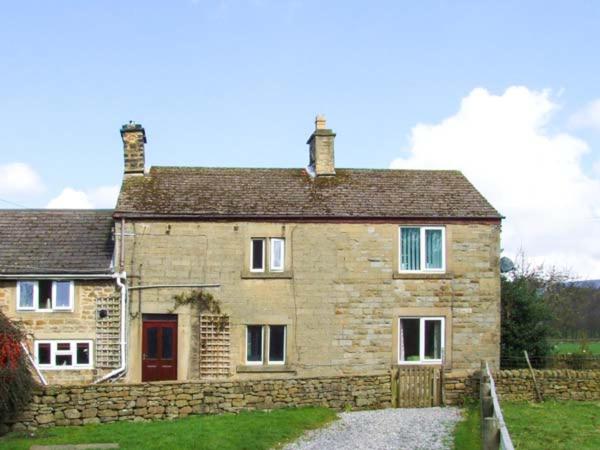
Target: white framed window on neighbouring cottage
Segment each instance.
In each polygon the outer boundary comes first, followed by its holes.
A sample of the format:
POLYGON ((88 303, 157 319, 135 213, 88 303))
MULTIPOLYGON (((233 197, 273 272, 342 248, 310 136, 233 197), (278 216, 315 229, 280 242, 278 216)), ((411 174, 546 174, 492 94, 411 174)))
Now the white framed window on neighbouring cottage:
POLYGON ((281 238, 270 238, 270 245, 271 249, 270 254, 270 271, 277 272, 284 272, 285 246, 285 240, 281 238))
POLYGON ((24 311, 38 311, 42 312, 61 311, 72 311, 74 303, 74 281, 55 280, 23 281, 17 281, 17 310, 24 311))
POLYGON ((250 259, 250 270, 253 272, 264 272, 265 268, 265 238, 251 238, 250 259))
POLYGON ((401 317, 399 320, 399 328, 398 356, 399 364, 431 364, 442 363, 444 358, 445 340, 445 317, 401 317))
POLYGON ((401 272, 444 272, 446 267, 445 256, 445 227, 435 227, 401 226, 399 231, 399 268, 401 272))
POLYGON ((34 350, 36 364, 42 369, 49 370, 78 369, 89 369, 93 368, 93 340, 36 340, 34 343, 35 352, 34 350))

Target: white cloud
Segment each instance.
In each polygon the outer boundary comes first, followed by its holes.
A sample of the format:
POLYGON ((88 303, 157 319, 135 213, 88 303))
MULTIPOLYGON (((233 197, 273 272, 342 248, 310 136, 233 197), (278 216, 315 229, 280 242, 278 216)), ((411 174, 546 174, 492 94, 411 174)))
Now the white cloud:
POLYGON ((600 130, 600 99, 596 99, 588 104, 586 107, 572 115, 569 120, 569 125, 573 128, 592 128, 600 130))
POLYGON ((593 218, 600 217, 600 181, 586 175, 582 169, 581 156, 590 150, 586 142, 566 133, 550 133, 546 128, 558 107, 548 91, 532 91, 525 87, 510 87, 501 95, 494 95, 482 88, 475 89, 463 99, 456 114, 434 125, 418 124, 412 129, 407 157, 395 159, 390 166, 394 168, 460 169, 499 211, 507 217, 503 224, 502 245, 508 255, 515 255, 521 246, 529 259, 562 269, 567 268, 582 277, 600 277, 600 221, 593 218))
POLYGON ((32 167, 24 163, 15 162, 3 165, 0 165, 0 195, 34 195, 43 192, 44 186, 39 176, 32 167))
POLYGON ((48 203, 47 208, 62 209, 81 209, 104 208, 114 208, 116 204, 119 188, 118 186, 104 186, 85 191, 75 189, 68 187, 64 189, 58 196, 54 198, 48 203))

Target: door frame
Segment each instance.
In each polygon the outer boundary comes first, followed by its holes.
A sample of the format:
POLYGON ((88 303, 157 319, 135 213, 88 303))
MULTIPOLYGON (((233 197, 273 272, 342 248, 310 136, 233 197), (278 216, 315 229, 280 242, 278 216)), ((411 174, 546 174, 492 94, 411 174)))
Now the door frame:
MULTIPOLYGON (((140 355, 141 365, 141 381, 143 382, 154 381, 145 379, 144 374, 145 360, 144 356, 145 354, 146 334, 145 329, 147 324, 174 324, 173 339, 172 345, 174 358, 173 357, 174 373, 175 373, 174 378, 165 379, 165 381, 178 380, 178 333, 179 329, 178 324, 178 314, 147 314, 142 314, 141 329, 141 351, 140 355)), ((161 355, 162 343, 159 339, 159 347, 157 350, 161 355)), ((162 380, 153 380, 157 382, 162 380)))

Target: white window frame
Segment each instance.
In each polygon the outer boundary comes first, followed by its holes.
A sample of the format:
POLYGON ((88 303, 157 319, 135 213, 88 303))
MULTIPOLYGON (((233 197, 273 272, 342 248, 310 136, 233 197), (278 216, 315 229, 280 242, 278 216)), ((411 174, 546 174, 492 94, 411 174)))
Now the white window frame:
POLYGON ((445 334, 446 330, 445 323, 445 317, 441 316, 403 316, 398 318, 398 365, 423 365, 434 364, 436 365, 443 364, 445 357, 445 334), (419 361, 407 361, 401 360, 402 332, 402 325, 400 321, 404 319, 419 319, 419 361), (425 359, 425 321, 441 321, 441 359, 425 359))
POLYGON ((444 273, 446 270, 446 242, 445 227, 441 226, 434 226, 404 225, 399 227, 398 240, 398 270, 402 273, 444 273), (402 228, 418 228, 420 231, 420 268, 416 270, 402 270, 402 228), (426 242, 425 238, 427 230, 441 230, 442 246, 442 267, 440 268, 427 269, 425 260, 426 256, 426 242))
POLYGON ((71 280, 52 280, 52 308, 39 308, 39 281, 23 280, 17 281, 16 298, 16 311, 23 311, 50 312, 58 311, 63 312, 72 312, 74 307, 74 282, 71 280), (56 282, 70 282, 69 291, 69 305, 66 307, 56 307, 56 282), (33 307, 21 307, 20 302, 21 283, 33 283, 34 287, 33 294, 33 307))
POLYGON ((270 258, 269 265, 270 271, 275 272, 283 272, 285 265, 285 238, 270 238, 270 258), (281 266, 274 266, 275 256, 275 242, 281 242, 281 258, 280 256, 281 266))
POLYGON ((38 282, 36 281, 23 280, 17 282, 16 295, 16 311, 35 311, 36 309, 39 295, 38 294, 38 282), (31 308, 30 306, 22 307, 20 303, 21 291, 21 283, 33 283, 33 293, 32 304, 31 308))
POLYGON ((268 329, 269 327, 267 350, 266 356, 267 364, 272 365, 285 365, 287 354, 286 348, 287 346, 287 325, 280 324, 268 325, 268 329), (283 361, 271 361, 270 358, 271 333, 271 326, 282 326, 284 331, 283 336, 283 361))
POLYGON ((265 249, 266 245, 266 238, 251 238, 250 243, 250 272, 265 272, 266 262, 266 253, 265 249), (253 262, 254 258, 253 242, 255 241, 262 241, 263 245, 262 246, 262 267, 255 270, 253 262))
POLYGON ((71 370, 94 369, 94 349, 93 340, 89 339, 74 340, 64 339, 60 340, 34 340, 34 355, 36 363, 41 370, 71 370), (77 344, 88 344, 89 352, 89 364, 77 364, 77 344), (50 344, 50 364, 39 364, 39 344, 50 344), (70 355, 73 362, 72 366, 56 365, 55 363, 57 355, 70 355), (64 343, 70 343, 70 350, 58 350, 57 345, 64 343))
POLYGON ((264 338, 265 336, 265 329, 264 325, 256 324, 247 324, 245 332, 245 361, 246 365, 263 365, 265 356, 264 354, 265 342, 264 338), (261 353, 261 357, 260 361, 248 361, 248 328, 252 326, 261 326, 261 344, 260 349, 261 353))

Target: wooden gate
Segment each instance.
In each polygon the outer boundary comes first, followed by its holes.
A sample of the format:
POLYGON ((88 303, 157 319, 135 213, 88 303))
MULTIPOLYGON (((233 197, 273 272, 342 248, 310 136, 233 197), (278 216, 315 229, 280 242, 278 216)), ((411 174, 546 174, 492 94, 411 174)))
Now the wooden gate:
POLYGON ((408 367, 399 367, 392 370, 392 400, 394 407, 400 408, 417 407, 429 407, 441 405, 442 401, 442 371, 440 367, 422 366, 412 366, 408 367))

